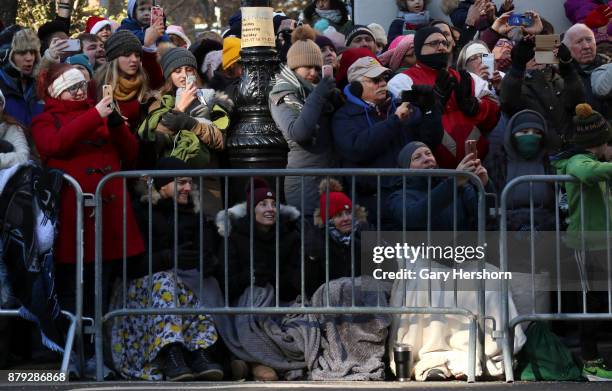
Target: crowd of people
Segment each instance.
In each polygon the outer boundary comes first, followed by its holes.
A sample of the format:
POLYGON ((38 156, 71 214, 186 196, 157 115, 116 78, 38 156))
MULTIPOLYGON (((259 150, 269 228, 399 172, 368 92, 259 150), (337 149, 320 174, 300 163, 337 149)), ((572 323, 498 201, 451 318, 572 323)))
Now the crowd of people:
MULTIPOLYGON (((580 182, 566 185, 568 246, 574 250, 591 311, 608 311, 607 293, 588 288, 588 278, 606 271, 606 238, 590 238, 584 251, 581 230, 602 233, 612 224, 610 184, 612 177, 612 70, 609 29, 612 11, 604 0, 564 1, 571 28, 559 32, 535 10, 515 15, 513 0, 504 0, 498 8, 492 0, 444 0, 441 7, 451 21, 431 19, 427 0, 397 0, 398 16, 387 24, 354 25, 345 2, 338 0, 312 0, 296 21, 279 10, 273 16, 278 61, 268 98, 270 114, 287 143, 287 169, 354 168, 454 169, 477 177, 488 193, 500 194, 508 182, 523 175, 569 174, 580 182), (535 53, 539 38, 561 34, 545 61, 535 53)), ((3 258, 15 296, 24 297, 16 285, 16 263, 37 264, 34 258, 53 247, 54 294, 60 309, 75 312, 76 215, 74 190, 65 184, 56 197, 43 195, 55 185, 46 170, 58 170, 73 177, 85 193, 94 193, 105 175, 128 170, 178 170, 227 168, 226 140, 240 118, 236 106, 243 70, 241 59, 241 13, 239 9, 221 34, 209 30, 190 40, 180 25, 167 25, 165 18, 152 18, 153 0, 128 0, 127 17, 119 24, 102 17, 90 16, 83 32, 71 27, 70 0, 57 0, 57 17, 34 31, 26 26, 11 25, 0 31, 0 184, 15 189, 15 179, 32 181, 30 195, 39 200, 32 219, 53 222, 57 232, 44 234, 31 222, 13 242, 7 239, 14 232, 2 227, 3 258), (9 260, 15 241, 31 250, 9 260)), ((249 181, 241 201, 230 208, 222 209, 222 178, 184 177, 128 181, 110 180, 103 189, 103 259, 102 292, 94 291, 95 215, 84 214, 84 316, 93 316, 95 295, 102 295, 105 311, 114 308, 168 308, 218 304, 242 305, 284 303, 330 304, 322 298, 331 293, 336 305, 346 304, 347 277, 360 277, 361 234, 382 221, 383 229, 399 231, 476 231, 479 184, 465 178, 383 177, 332 178, 286 176, 279 194, 263 177, 249 181), (127 257, 126 298, 114 284, 127 257)), ((411 329, 424 320, 368 315, 344 329, 325 317, 305 317, 318 331, 308 330, 294 318, 269 318, 165 315, 118 317, 109 322, 107 366, 123 378, 152 380, 233 379, 383 379, 395 341, 409 341, 416 349, 416 380, 465 379, 463 336, 468 324, 455 319, 441 332, 411 329), (296 349, 296 339, 304 340, 309 349, 296 349), (357 331, 365 338, 350 340, 357 331)), ((508 228, 515 231, 556 229, 555 188, 550 182, 519 186, 509 194, 508 228)), ((592 380, 612 380, 612 374, 597 348, 599 324, 581 322, 583 375, 592 380)), ((488 374, 502 375, 500 345, 487 339, 488 374)), ((0 216, 20 204, 5 196, 6 188, 0 197, 0 216)), ((372 293, 364 289, 356 300, 371 304, 372 293)), ((526 342, 522 330, 516 330, 516 351, 526 342)), ((85 344, 89 366, 95 362, 93 345, 85 344)), ((487 292, 490 305, 500 293, 487 292)), ((514 312, 523 313, 518 300, 514 312)))

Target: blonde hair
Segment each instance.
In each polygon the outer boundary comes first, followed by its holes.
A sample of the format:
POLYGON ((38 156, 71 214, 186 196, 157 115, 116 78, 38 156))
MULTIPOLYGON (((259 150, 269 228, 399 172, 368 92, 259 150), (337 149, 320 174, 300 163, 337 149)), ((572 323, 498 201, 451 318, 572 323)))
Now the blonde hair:
MULTIPOLYGON (((96 83, 97 93, 97 98, 101 100, 102 94, 102 85, 111 85, 113 91, 115 91, 121 77, 121 73, 119 68, 118 59, 115 59, 102 65, 96 72, 94 76, 94 79, 96 83)), ((142 63, 139 63, 139 67, 135 77, 139 79, 142 83, 137 98, 140 103, 144 103, 149 96, 148 78, 142 67, 142 63)))

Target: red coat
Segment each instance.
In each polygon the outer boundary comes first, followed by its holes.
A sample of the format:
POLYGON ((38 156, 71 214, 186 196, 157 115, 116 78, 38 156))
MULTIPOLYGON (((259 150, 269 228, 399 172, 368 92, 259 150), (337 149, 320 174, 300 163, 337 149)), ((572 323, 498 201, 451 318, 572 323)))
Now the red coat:
MULTIPOLYGON (((89 101, 64 101, 48 98, 45 101, 45 111, 34 119, 32 126, 33 138, 43 163, 48 167, 59 169, 75 178, 81 186, 84 193, 95 193, 98 184, 103 177, 109 173, 120 171, 122 162, 130 164, 136 159, 138 152, 138 143, 136 138, 124 124, 115 128, 109 128, 89 101)), ((122 180, 108 181, 103 190, 103 260, 121 259, 123 255, 123 191, 122 180)), ((62 190, 59 218, 59 233, 56 243, 56 261, 62 263, 75 263, 75 248, 76 224, 75 195, 70 185, 65 185, 62 190)), ((127 256, 137 255, 144 251, 143 241, 132 209, 129 194, 126 194, 127 256)), ((92 209, 86 208, 84 215, 84 260, 91 263, 94 259, 95 240, 94 225, 95 219, 92 215, 92 209)))
MULTIPOLYGON (((479 110, 476 116, 468 117, 458 108, 454 90, 443 111, 442 122, 445 133, 441 144, 435 149, 434 154, 440 168, 454 169, 465 155, 465 141, 469 139, 477 139, 478 155, 481 159, 485 157, 488 151, 489 143, 484 135, 492 130, 498 122, 500 110, 499 104, 492 99, 486 97, 481 100, 479 110)), ((434 85, 437 75, 437 71, 417 61, 417 64, 403 72, 411 78, 414 84, 434 85)), ((461 78, 459 73, 449 67, 448 72, 459 81, 461 78)), ((472 92, 474 89, 474 83, 472 79, 472 92)))

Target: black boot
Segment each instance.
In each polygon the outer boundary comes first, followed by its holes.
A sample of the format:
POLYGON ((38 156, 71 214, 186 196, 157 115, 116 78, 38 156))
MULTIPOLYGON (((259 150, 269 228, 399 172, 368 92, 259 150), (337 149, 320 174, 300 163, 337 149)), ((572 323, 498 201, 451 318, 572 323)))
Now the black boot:
POLYGON ((222 368, 222 366, 212 360, 207 350, 199 349, 191 353, 191 368, 196 378, 201 380, 216 381, 222 380, 224 375, 222 368))
POLYGON ((193 380, 194 376, 191 370, 187 365, 184 359, 183 352, 180 344, 171 344, 164 351, 164 358, 165 360, 163 370, 166 380, 171 381, 184 381, 193 380))

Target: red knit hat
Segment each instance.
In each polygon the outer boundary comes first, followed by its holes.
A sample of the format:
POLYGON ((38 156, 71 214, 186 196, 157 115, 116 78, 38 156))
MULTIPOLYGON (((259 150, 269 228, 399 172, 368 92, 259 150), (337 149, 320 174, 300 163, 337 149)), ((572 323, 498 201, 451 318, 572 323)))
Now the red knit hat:
POLYGON ((102 17, 96 16, 91 16, 87 19, 86 24, 86 28, 85 32, 91 34, 96 34, 105 27, 107 26, 111 26, 111 22, 107 19, 102 17))
MULTIPOLYGON (((342 192, 342 185, 337 180, 331 179, 329 182, 329 206, 327 218, 331 218, 335 216, 339 213, 345 210, 352 211, 352 203, 350 199, 346 194, 342 192)), ((320 200, 320 215, 322 219, 325 219, 326 213, 327 190, 328 188, 326 180, 323 180, 319 186, 320 200)))
MULTIPOLYGON (((266 199, 276 199, 275 193, 272 190, 266 180, 260 177, 255 177, 253 180, 253 202, 255 206, 260 202, 266 199)), ((247 207, 250 207, 251 197, 251 185, 249 180, 246 185, 246 199, 247 207)))

